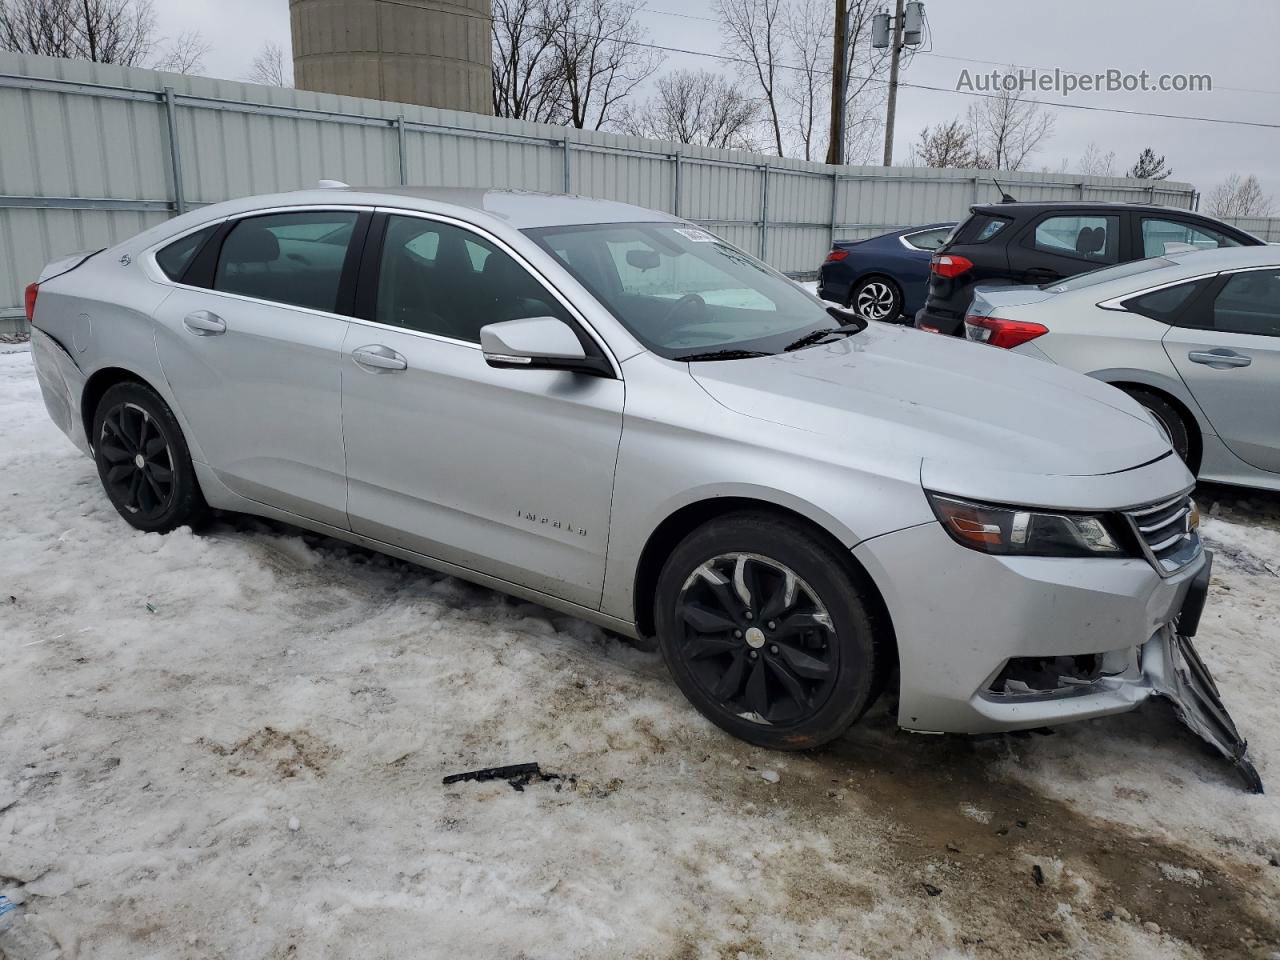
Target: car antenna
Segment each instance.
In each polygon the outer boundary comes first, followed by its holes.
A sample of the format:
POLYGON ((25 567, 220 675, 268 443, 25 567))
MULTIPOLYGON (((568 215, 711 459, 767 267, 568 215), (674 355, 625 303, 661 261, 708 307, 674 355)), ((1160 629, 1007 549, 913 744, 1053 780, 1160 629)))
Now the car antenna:
POLYGON ((1015 203, 1017 202, 1015 198, 1008 194, 995 178, 991 177, 992 181, 1001 192, 1001 204, 1015 203))

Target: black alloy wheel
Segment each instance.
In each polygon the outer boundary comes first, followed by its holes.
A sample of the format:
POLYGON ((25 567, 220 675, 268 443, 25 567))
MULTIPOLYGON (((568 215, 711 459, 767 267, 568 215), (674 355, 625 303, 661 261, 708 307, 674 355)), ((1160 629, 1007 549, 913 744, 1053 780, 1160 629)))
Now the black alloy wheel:
POLYGON ((100 399, 93 421, 93 453, 104 489, 118 512, 135 528, 149 532, 167 532, 181 525, 195 525, 209 512, 197 483, 188 448, 175 417, 159 395, 143 384, 127 381, 110 387, 100 399))
POLYGON ((693 531, 672 551, 659 575, 655 600, 655 621, 658 644, 673 679, 693 705, 712 722, 741 739, 772 749, 796 750, 816 747, 840 735, 875 702, 890 670, 892 635, 870 582, 837 541, 793 519, 768 512, 745 511, 713 519, 693 531))
POLYGON ((756 554, 736 553, 717 556, 700 565, 685 582, 675 609, 684 631, 677 643, 698 685, 711 698, 723 704, 740 717, 756 723, 781 724, 800 722, 812 716, 831 694, 839 656, 830 615, 811 587, 783 564, 756 554))

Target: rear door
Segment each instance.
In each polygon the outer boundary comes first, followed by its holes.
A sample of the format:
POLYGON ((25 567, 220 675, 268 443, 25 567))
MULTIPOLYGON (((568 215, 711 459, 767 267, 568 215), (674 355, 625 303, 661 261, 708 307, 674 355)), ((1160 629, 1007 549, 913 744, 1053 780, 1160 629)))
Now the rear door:
MULTIPOLYGON (((339 527, 346 527, 346 480, 341 428, 340 349, 347 330, 359 250, 369 214, 348 209, 298 210, 245 217, 225 224, 182 274, 179 283, 157 312, 157 350, 164 373, 207 463, 230 489, 246 498, 339 527)), ((157 262, 164 270, 166 250, 158 251, 157 262)))
POLYGON ((1166 352, 1220 438, 1237 457, 1261 469, 1280 473, 1280 266, 1223 273, 1206 296, 1199 298, 1190 314, 1164 336, 1166 352))
POLYGON ((479 330, 485 324, 524 317, 554 316, 577 328, 587 352, 601 352, 562 300, 502 245, 465 224, 441 218, 397 213, 379 216, 372 227, 360 283, 360 320, 353 321, 342 349, 343 425, 348 468, 350 526, 354 532, 595 609, 601 599, 615 466, 622 427, 622 380, 550 370, 499 369, 488 366, 479 347, 479 330))
POLYGON ((1039 284, 1048 283, 1120 262, 1127 257, 1127 244, 1123 241, 1127 214, 1116 211, 1086 211, 1041 214, 1017 237, 1010 241, 1008 250, 1010 275, 1013 282, 1023 284, 1039 284))

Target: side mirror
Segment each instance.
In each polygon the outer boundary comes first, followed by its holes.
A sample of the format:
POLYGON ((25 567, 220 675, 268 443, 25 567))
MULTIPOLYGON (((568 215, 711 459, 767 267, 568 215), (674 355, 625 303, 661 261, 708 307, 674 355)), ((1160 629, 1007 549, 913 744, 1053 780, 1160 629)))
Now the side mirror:
POLYGON ((561 370, 612 377, 612 369, 604 358, 587 356, 577 335, 569 325, 556 318, 547 316, 511 320, 483 326, 480 331, 482 353, 487 363, 494 368, 561 370))

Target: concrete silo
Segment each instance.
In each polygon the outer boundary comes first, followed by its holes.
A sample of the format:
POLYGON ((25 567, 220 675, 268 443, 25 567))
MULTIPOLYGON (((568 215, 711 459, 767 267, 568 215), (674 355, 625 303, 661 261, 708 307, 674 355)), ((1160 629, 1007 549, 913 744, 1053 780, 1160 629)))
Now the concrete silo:
POLYGON ((491 0, 290 0, 295 86, 299 89, 434 106, 486 114, 492 114, 490 26, 491 0))

